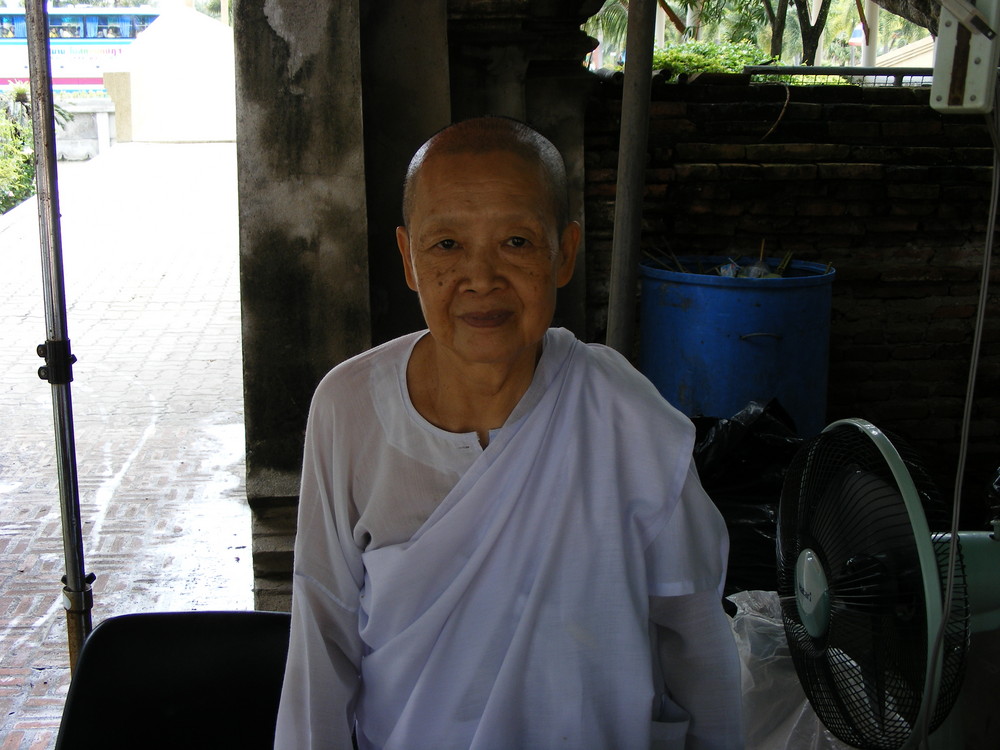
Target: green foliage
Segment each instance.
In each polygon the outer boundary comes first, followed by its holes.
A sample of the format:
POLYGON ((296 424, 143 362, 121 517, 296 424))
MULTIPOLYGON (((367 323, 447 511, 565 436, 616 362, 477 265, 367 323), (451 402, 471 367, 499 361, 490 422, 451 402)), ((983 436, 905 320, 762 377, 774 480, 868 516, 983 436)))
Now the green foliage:
POLYGON ((588 19, 583 28, 586 33, 599 41, 599 48, 593 52, 601 61, 594 67, 618 67, 615 57, 617 52, 625 49, 627 34, 627 9, 620 0, 606 0, 598 13, 588 19))
POLYGON ((703 26, 714 31, 713 40, 736 43, 756 37, 768 25, 764 2, 759 0, 686 0, 678 5, 686 10, 690 6, 701 6, 700 21, 703 26))
MULTIPOLYGON (((696 5, 701 7, 699 39, 718 42, 752 40, 763 50, 770 50, 772 30, 768 23, 763 0, 678 0, 673 7, 683 16, 688 6, 696 5)), ((857 48, 849 48, 848 41, 855 25, 859 20, 856 0, 832 0, 826 22, 819 65, 836 65, 851 64, 852 58, 851 49, 855 51, 854 58, 860 57, 857 48)), ((927 30, 883 8, 879 15, 879 54, 883 53, 927 36, 927 30)), ((790 3, 782 40, 782 61, 787 64, 798 64, 802 57, 802 34, 794 3, 790 3)), ((773 10, 779 6, 776 0, 769 0, 773 10)))
MULTIPOLYGON (((825 46, 822 64, 835 65, 845 65, 856 64, 860 59, 860 48, 849 47, 849 40, 859 17, 853 0, 833 0, 825 31, 825 46)), ((926 37, 930 34, 926 29, 882 8, 878 15, 879 46, 876 53, 880 55, 926 37)))
POLYGON ((746 65, 761 65, 769 62, 771 58, 754 44, 746 41, 718 43, 714 42, 693 41, 673 44, 654 50, 653 59, 653 69, 670 71, 674 75, 685 73, 710 72, 714 73, 741 72, 746 65))
POLYGON ((34 161, 32 147, 33 140, 30 113, 30 103, 24 85, 15 84, 6 91, 0 93, 0 214, 4 213, 20 203, 34 193, 34 161))
POLYGON ((221 0, 196 0, 195 5, 196 10, 212 18, 219 19, 221 18, 221 0))

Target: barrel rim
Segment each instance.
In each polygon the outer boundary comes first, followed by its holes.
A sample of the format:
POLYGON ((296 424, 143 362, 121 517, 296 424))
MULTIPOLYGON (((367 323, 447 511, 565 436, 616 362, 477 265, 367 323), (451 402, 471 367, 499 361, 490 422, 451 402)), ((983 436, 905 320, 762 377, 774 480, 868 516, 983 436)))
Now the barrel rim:
MULTIPOLYGON (((807 275, 771 278, 728 277, 716 275, 686 272, 658 268, 641 262, 639 270, 640 276, 653 279, 692 285, 713 286, 746 287, 762 289, 776 287, 815 286, 830 284, 836 275, 836 270, 823 264, 809 261, 792 260, 789 265, 795 270, 812 272, 807 275)), ((726 256, 677 256, 682 265, 698 263, 717 265, 729 262, 730 258, 726 256)), ((777 267, 782 259, 769 257, 765 259, 771 267, 777 267)))

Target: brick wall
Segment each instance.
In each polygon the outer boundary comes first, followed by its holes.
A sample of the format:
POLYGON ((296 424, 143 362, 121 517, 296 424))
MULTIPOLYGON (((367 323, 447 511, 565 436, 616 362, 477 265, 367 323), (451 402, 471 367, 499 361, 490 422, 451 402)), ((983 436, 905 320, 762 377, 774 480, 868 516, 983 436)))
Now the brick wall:
MULTIPOLYGON (((755 255, 764 241, 769 257, 792 251, 795 259, 831 263, 838 270, 833 292, 828 419, 857 416, 907 437, 928 463, 942 490, 951 492, 987 224, 993 160, 983 116, 942 116, 928 106, 928 89, 667 84, 653 86, 643 237, 644 250, 689 255, 755 255)), ((621 102, 621 86, 608 81, 597 89, 588 113, 586 207, 589 340, 604 339, 621 102)), ((1000 306, 994 286, 987 318, 974 414, 964 517, 977 524, 985 514, 985 487, 1000 459, 1000 306)), ((1000 280, 1000 269, 994 267, 992 284, 1000 280)))

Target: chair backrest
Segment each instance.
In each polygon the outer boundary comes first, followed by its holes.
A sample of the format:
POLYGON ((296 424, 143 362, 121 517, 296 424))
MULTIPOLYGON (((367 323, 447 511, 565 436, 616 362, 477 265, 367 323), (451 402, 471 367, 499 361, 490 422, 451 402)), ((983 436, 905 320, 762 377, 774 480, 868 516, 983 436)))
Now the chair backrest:
POLYGON ((166 748, 181 750, 238 748, 242 750, 271 749, 289 639, 290 616, 286 613, 252 612, 195 612, 134 614, 111 618, 96 626, 84 644, 69 688, 55 750, 166 748))

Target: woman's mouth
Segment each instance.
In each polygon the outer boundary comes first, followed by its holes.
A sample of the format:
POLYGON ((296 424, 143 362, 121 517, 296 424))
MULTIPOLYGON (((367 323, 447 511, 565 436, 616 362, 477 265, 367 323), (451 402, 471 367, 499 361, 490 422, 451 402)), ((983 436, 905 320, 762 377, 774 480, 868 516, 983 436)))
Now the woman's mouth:
POLYGON ((479 328, 489 328, 501 326, 509 320, 512 315, 511 311, 503 310, 490 310, 492 311, 474 312, 470 312, 460 315, 459 319, 469 326, 479 328))

